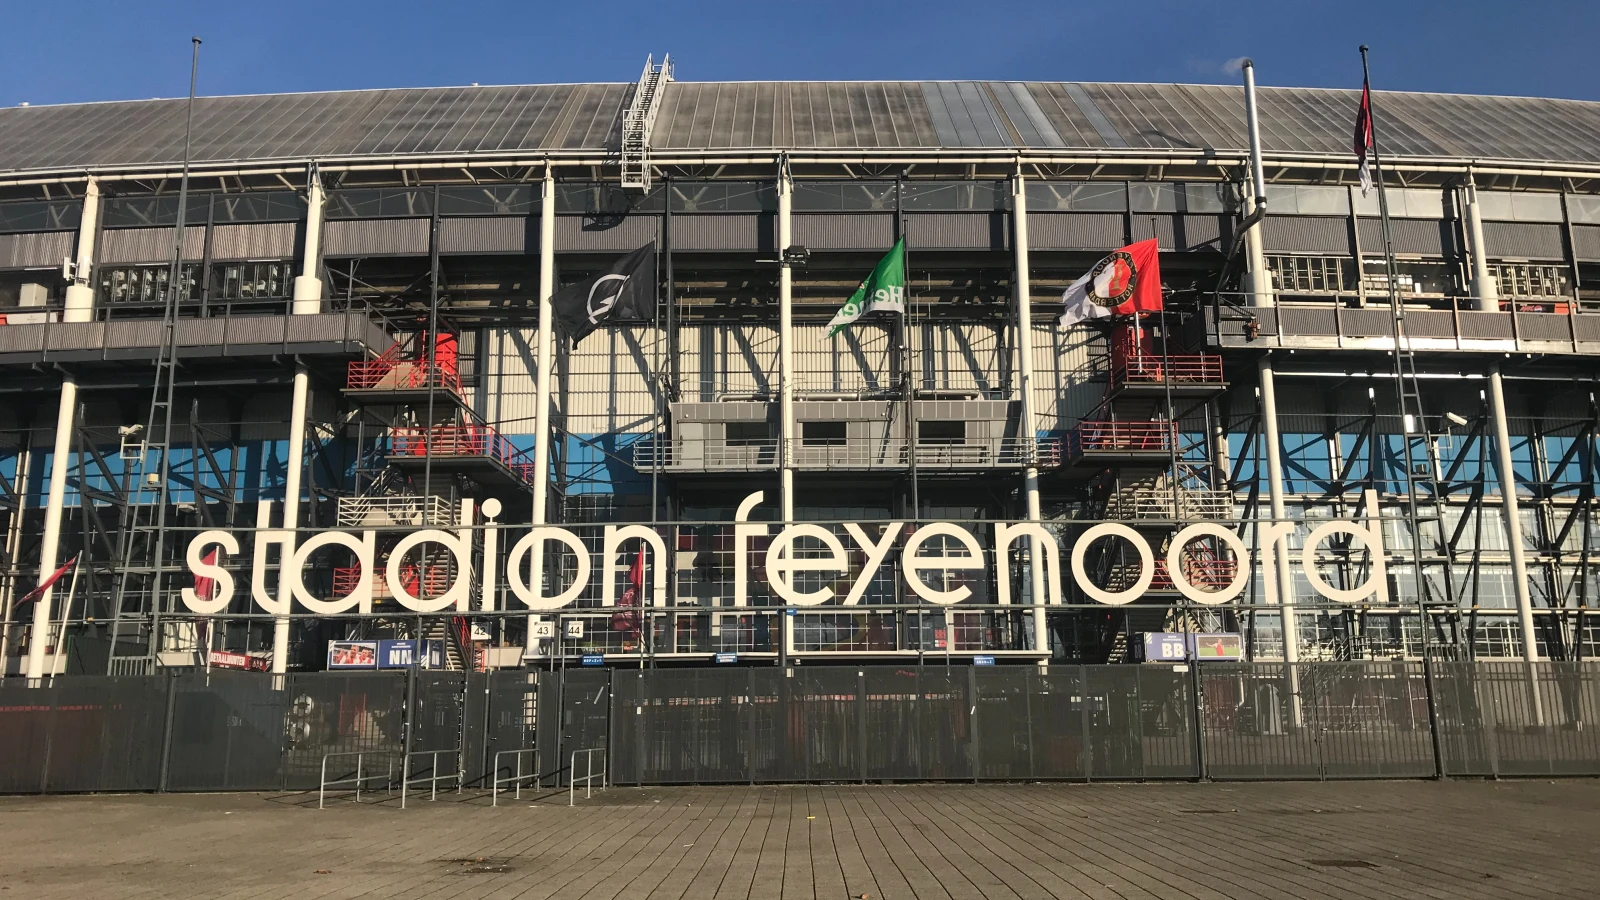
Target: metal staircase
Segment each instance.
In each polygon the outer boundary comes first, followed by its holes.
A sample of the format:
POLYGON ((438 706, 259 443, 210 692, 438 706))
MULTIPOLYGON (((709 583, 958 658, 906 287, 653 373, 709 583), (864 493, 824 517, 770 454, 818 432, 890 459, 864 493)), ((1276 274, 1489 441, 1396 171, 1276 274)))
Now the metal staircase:
POLYGON ((660 65, 653 64, 653 56, 648 58, 632 100, 624 115, 621 138, 621 186, 649 192, 651 185, 651 168, 649 162, 649 140, 664 84, 672 80, 671 55, 665 55, 660 65))

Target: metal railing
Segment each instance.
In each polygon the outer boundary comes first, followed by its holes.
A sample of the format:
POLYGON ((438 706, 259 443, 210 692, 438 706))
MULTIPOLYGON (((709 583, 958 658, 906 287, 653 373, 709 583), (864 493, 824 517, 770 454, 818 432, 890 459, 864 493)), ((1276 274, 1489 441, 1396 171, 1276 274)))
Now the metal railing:
POLYGON ((336 520, 340 528, 366 528, 396 526, 440 526, 456 524, 453 506, 444 498, 437 495, 397 495, 376 497, 341 497, 337 499, 336 520))
POLYGON ((495 755, 491 782, 492 806, 497 806, 498 798, 502 785, 510 785, 516 799, 520 799, 520 791, 523 783, 529 779, 534 779, 536 787, 538 778, 536 750, 532 748, 525 749, 498 751, 495 755), (509 755, 515 762, 514 774, 503 778, 500 774, 504 767, 501 760, 509 755), (523 758, 532 759, 534 771, 523 774, 523 758))
POLYGON ((401 809, 405 809, 410 786, 414 784, 428 784, 430 791, 430 801, 436 800, 438 784, 443 781, 454 781, 457 794, 462 790, 461 763, 461 748, 454 749, 415 751, 405 753, 402 771, 401 809), (425 756, 431 758, 428 766, 424 771, 428 773, 425 777, 412 777, 412 759, 425 756), (453 759, 454 764, 449 772, 440 775, 438 769, 440 756, 453 759))
POLYGON ((1209 354, 1153 355, 1147 352, 1135 355, 1115 354, 1112 360, 1109 375, 1112 387, 1132 385, 1161 385, 1168 382, 1186 384, 1224 384, 1224 377, 1221 357, 1209 354))
POLYGON ((364 758, 375 756, 382 756, 388 761, 383 775, 385 792, 392 795, 393 751, 350 751, 323 754, 320 771, 318 809, 324 808, 326 791, 330 787, 345 785, 354 785, 354 800, 359 803, 362 789, 366 780, 379 777, 375 774, 363 775, 364 758), (356 764, 353 776, 338 778, 330 780, 327 773, 328 761, 333 758, 355 757, 356 764))
POLYGON ((1087 454, 1150 453, 1170 453, 1176 442, 1176 426, 1165 422, 1124 422, 1096 421, 1082 423, 1065 436, 1065 461, 1078 459, 1087 454))
MULTIPOLYGON (((400 568, 401 584, 411 596, 422 598, 438 597, 448 591, 453 576, 446 566, 432 566, 404 565, 400 568)), ((332 590, 335 596, 348 595, 358 587, 362 573, 361 565, 334 567, 332 575, 332 590)), ((375 571, 371 587, 373 598, 392 598, 394 594, 383 570, 375 571)))
POLYGON ((535 468, 531 459, 494 428, 484 424, 454 424, 431 426, 397 426, 390 429, 390 456, 422 457, 430 454, 434 457, 485 457, 503 465, 521 479, 530 482, 534 480, 535 468))
POLYGON ((575 789, 578 781, 576 763, 578 756, 586 757, 586 774, 583 778, 585 785, 585 799, 591 799, 594 778, 600 778, 602 792, 608 785, 608 780, 606 748, 590 748, 572 752, 569 769, 569 807, 575 806, 575 789), (601 768, 599 773, 593 772, 593 762, 596 754, 600 754, 601 768))
POLYGON ((403 390, 433 387, 460 393, 461 389, 459 370, 457 366, 446 366, 421 360, 389 359, 381 357, 371 360, 349 362, 347 374, 347 388, 365 390, 403 390))
POLYGON ((1227 491, 1200 489, 1181 489, 1176 492, 1170 487, 1136 487, 1115 492, 1108 498, 1104 516, 1108 519, 1124 520, 1147 519, 1191 519, 1223 521, 1232 517, 1234 495, 1227 491))
MULTIPOLYGON (((661 468, 682 471, 757 471, 777 469, 782 464, 781 443, 778 439, 735 441, 723 439, 680 439, 637 442, 633 448, 633 463, 639 469, 661 468)), ((1009 437, 949 442, 918 442, 914 451, 919 469, 977 469, 1023 467, 1036 460, 1037 443, 1029 438, 1009 437)), ((807 443, 802 439, 790 442, 792 464, 797 468, 821 470, 853 470, 906 467, 910 464, 912 452, 905 440, 848 439, 843 441, 807 443)))

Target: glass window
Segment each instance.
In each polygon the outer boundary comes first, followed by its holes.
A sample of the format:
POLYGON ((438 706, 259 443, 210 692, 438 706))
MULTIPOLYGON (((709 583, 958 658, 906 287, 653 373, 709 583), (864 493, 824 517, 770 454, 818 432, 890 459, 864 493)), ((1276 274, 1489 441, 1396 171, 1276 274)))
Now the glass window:
POLYGON ((1096 212, 1122 212, 1127 210, 1127 185, 1122 182, 1074 183, 1028 182, 1026 195, 1029 210, 1033 212, 1054 211, 1096 212))
POLYGON ((1572 221, 1578 223, 1600 224, 1600 196, 1592 195, 1581 195, 1569 194, 1567 197, 1568 211, 1572 221))
MULTIPOLYGON (((212 194, 212 218, 216 223, 238 223, 280 221, 297 221, 304 217, 306 206, 304 198, 295 191, 276 191, 244 194, 212 194)), ((206 221, 202 215, 201 222, 206 221)))
POLYGON ((327 201, 326 215, 329 219, 420 217, 432 216, 433 189, 376 188, 338 190, 330 192, 327 201))
POLYGON ((975 181, 971 182, 941 182, 905 183, 902 188, 902 209, 909 211, 977 211, 984 212, 1007 209, 1009 193, 1004 182, 975 181))
POLYGON ((1235 185, 1225 182, 1214 183, 1189 183, 1182 186, 1188 213, 1223 213, 1236 211, 1238 207, 1238 191, 1235 185))
POLYGON ((1311 185, 1291 185, 1269 184, 1266 189, 1269 211, 1276 214, 1321 215, 1349 215, 1349 191, 1344 186, 1311 185))
POLYGON ((918 444, 953 445, 965 443, 966 421, 918 421, 918 444))
POLYGON ((802 439, 802 446, 844 446, 846 442, 846 423, 841 421, 814 421, 801 423, 802 439))
MULTIPOLYGON (((104 202, 102 224, 107 227, 146 227, 175 225, 177 220, 178 199, 176 194, 113 198, 104 202)), ((205 224, 207 220, 210 196, 205 194, 191 194, 188 198, 187 211, 185 217, 186 224, 205 224)))
POLYGON ((842 182, 838 183, 796 182, 792 198, 793 210, 798 211, 858 211, 894 211, 896 207, 896 184, 892 182, 842 182))
POLYGON ((532 185, 487 185, 467 187, 448 187, 439 189, 439 211, 441 216, 505 215, 528 215, 536 212, 536 205, 539 199, 539 191, 532 185))
MULTIPOLYGON (((674 181, 669 184, 673 213, 726 213, 775 211, 777 207, 775 183, 762 181, 722 182, 696 182, 674 181)), ((635 204, 634 209, 642 208, 635 204)))
MULTIPOLYGON (((1390 216, 1396 218, 1411 218, 1442 219, 1447 217, 1447 211, 1453 207, 1447 203, 1446 190, 1439 188, 1413 189, 1388 188, 1384 192, 1388 202, 1390 216)), ((1364 197, 1357 190, 1355 197, 1357 213, 1362 216, 1376 217, 1380 215, 1379 198, 1375 191, 1364 197)))
POLYGON ((1129 185, 1129 202, 1133 212, 1175 213, 1180 211, 1180 185, 1170 184, 1146 184, 1134 183, 1129 185))
POLYGON ((82 203, 76 200, 60 200, 56 201, 16 201, 0 203, 0 233, 66 230, 76 229, 81 221, 82 203))
POLYGON ((758 422, 728 422, 725 426, 725 435, 726 443, 730 446, 750 446, 766 444, 772 440, 772 429, 770 423, 763 421, 758 422))
POLYGON ((1491 191, 1478 191, 1479 215, 1484 220, 1539 222, 1562 222, 1561 195, 1553 193, 1491 191))

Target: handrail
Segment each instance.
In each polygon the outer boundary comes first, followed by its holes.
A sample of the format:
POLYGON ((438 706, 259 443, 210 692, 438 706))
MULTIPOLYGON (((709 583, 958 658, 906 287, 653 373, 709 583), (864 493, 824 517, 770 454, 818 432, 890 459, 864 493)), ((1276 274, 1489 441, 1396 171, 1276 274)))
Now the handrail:
POLYGON ((586 774, 583 779, 585 783, 585 799, 590 799, 592 795, 592 787, 593 779, 597 777, 601 778, 601 791, 605 790, 609 783, 606 763, 605 748, 589 748, 572 752, 569 770, 569 807, 575 806, 575 790, 578 779, 576 775, 576 758, 583 754, 586 758, 586 774), (594 754, 601 753, 601 771, 597 775, 593 770, 594 754))
POLYGON ((515 798, 519 800, 522 783, 528 779, 539 779, 536 759, 533 771, 523 775, 523 756, 536 753, 535 748, 499 751, 495 754, 491 785, 492 799, 491 806, 497 806, 498 794, 503 784, 512 786, 515 798), (515 760, 515 774, 509 777, 503 778, 499 774, 502 768, 501 757, 511 755, 515 760))
POLYGON ((324 808, 326 789, 330 786, 349 784, 354 784, 355 801, 359 803, 361 790, 366 778, 378 777, 374 775, 362 776, 363 758, 371 755, 380 754, 388 758, 389 764, 384 775, 386 792, 392 794, 392 764, 394 751, 345 751, 325 754, 322 758, 319 785, 319 809, 324 808), (356 757, 356 766, 354 777, 330 780, 327 777, 327 764, 329 759, 350 756, 356 757))
POLYGON ((405 809, 410 785, 426 783, 430 786, 430 801, 436 800, 438 782, 454 780, 456 787, 456 793, 460 793, 462 789, 461 766, 461 747, 451 749, 412 751, 405 754, 403 763, 402 778, 401 808, 405 809), (427 777, 411 778, 411 763, 412 757, 430 756, 430 766, 426 771, 430 773, 427 777), (440 754, 456 756, 456 764, 452 772, 442 775, 438 774, 438 762, 440 754))

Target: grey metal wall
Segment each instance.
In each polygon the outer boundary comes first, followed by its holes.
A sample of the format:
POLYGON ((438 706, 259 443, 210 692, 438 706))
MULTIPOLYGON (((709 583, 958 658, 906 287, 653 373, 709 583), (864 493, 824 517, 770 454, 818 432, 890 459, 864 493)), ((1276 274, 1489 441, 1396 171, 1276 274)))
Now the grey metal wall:
POLYGON ((64 259, 72 255, 75 239, 75 232, 49 232, 0 234, 0 269, 54 266, 59 267, 64 259))
MULTIPOLYGON (((105 264, 163 262, 173 259, 174 242, 174 228, 121 228, 104 230, 97 253, 98 261, 105 264)), ((203 258, 205 243, 205 228, 201 226, 186 226, 183 245, 185 259, 197 261, 203 258)))

